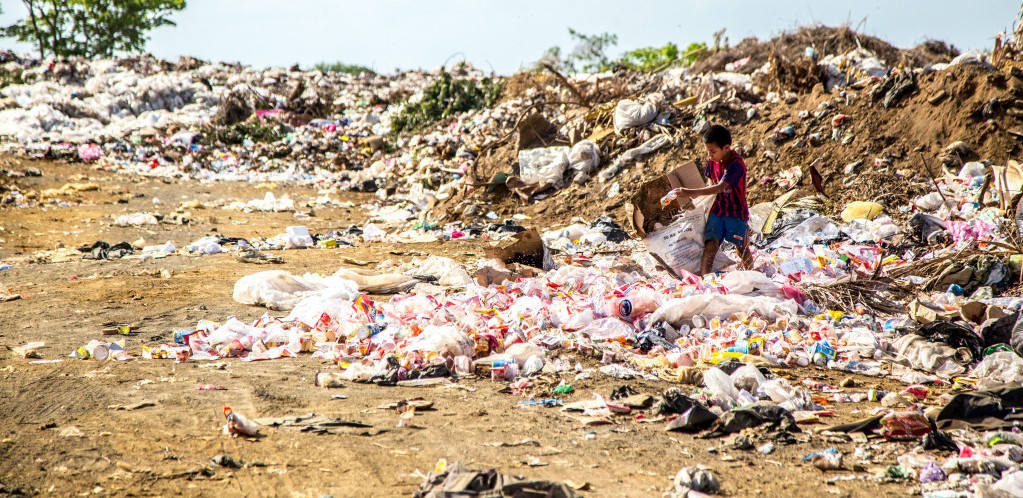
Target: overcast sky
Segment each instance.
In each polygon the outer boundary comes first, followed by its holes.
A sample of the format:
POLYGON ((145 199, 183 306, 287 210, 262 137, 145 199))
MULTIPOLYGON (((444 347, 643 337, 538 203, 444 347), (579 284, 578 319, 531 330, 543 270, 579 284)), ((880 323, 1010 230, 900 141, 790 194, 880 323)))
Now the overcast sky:
MULTIPOLYGON (((520 0, 516 1, 466 0, 433 1, 417 0, 190 0, 187 9, 172 16, 178 25, 153 31, 147 50, 161 58, 174 59, 183 54, 214 61, 238 61, 258 67, 300 65, 306 68, 323 61, 366 65, 382 73, 400 69, 430 68, 465 59, 484 70, 508 75, 540 58, 548 47, 558 45, 569 51, 573 46, 567 31, 569 26, 585 34, 611 33, 619 35, 619 44, 608 52, 613 55, 644 46, 661 46, 671 41, 683 47, 694 41, 712 42, 714 32, 724 28, 731 45, 750 35, 765 40, 793 27, 821 23, 831 26, 848 24, 860 31, 886 40, 901 48, 911 47, 930 38, 947 41, 961 50, 991 48, 998 31, 1010 32, 1020 6, 1020 0, 985 0, 978 2, 959 0, 857 0, 852 2, 763 0, 637 1, 520 0)), ((0 24, 8 25, 25 16, 21 1, 5 0, 0 24)), ((16 47, 11 40, 0 40, 0 48, 29 50, 28 46, 16 47)))

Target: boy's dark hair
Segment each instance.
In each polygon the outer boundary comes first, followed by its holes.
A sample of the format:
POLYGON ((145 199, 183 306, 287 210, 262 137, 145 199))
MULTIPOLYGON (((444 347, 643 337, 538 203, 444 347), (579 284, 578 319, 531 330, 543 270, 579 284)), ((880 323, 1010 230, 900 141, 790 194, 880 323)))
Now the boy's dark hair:
POLYGON ((720 147, 732 144, 732 139, 730 131, 725 127, 716 123, 710 127, 703 135, 703 142, 708 144, 712 143, 720 147))

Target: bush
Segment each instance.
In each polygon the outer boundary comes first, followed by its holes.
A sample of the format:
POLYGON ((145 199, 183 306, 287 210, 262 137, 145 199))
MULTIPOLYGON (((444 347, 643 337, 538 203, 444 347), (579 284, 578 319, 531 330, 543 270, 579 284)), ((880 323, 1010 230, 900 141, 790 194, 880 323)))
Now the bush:
POLYGON ((228 145, 239 145, 244 143, 246 139, 250 139, 254 142, 272 143, 282 139, 287 134, 287 126, 282 123, 275 123, 269 120, 266 124, 254 119, 230 125, 213 127, 203 132, 200 142, 205 145, 213 145, 219 142, 228 145))
POLYGON ((362 73, 366 73, 375 74, 375 71, 367 67, 355 64, 348 64, 340 61, 331 63, 323 62, 317 63, 314 67, 315 69, 325 73, 351 74, 356 75, 362 73))
POLYGON ((629 69, 641 71, 648 71, 678 63, 687 68, 707 55, 707 45, 703 43, 691 43, 686 49, 685 53, 681 53, 675 44, 670 42, 662 47, 648 47, 636 49, 625 53, 618 62, 629 69))
POLYGON ((414 104, 407 101, 405 106, 392 120, 392 130, 396 132, 413 131, 459 113, 494 106, 500 94, 500 84, 487 77, 478 82, 468 79, 454 79, 447 71, 441 73, 440 78, 424 91, 422 100, 414 104))

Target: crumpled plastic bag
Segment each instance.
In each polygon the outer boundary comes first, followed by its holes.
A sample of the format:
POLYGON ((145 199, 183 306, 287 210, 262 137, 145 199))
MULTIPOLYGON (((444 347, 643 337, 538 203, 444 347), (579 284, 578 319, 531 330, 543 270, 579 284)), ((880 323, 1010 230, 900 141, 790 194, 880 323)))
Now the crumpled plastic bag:
POLYGON ((475 342, 470 337, 453 325, 440 326, 432 325, 425 328, 408 346, 409 351, 430 351, 447 354, 452 357, 461 356, 472 356, 475 349, 475 342))
POLYGON ((666 302, 653 313, 650 320, 653 324, 666 322, 674 326, 680 325, 683 321, 696 315, 702 314, 708 318, 725 318, 735 313, 751 311, 767 320, 772 321, 783 315, 794 315, 797 311, 798 307, 794 300, 782 300, 767 296, 746 296, 734 294, 721 295, 715 294, 704 294, 672 299, 666 302))
POLYGON ((456 262, 449 258, 438 256, 431 256, 424 260, 420 260, 416 259, 399 267, 399 271, 407 275, 425 275, 437 278, 436 284, 441 286, 458 287, 470 286, 474 281, 471 276, 456 262))
POLYGON ((965 369, 953 360, 957 350, 945 344, 929 342, 923 337, 915 334, 908 334, 896 340, 893 344, 898 353, 897 359, 912 368, 944 377, 948 377, 962 373, 965 369))
POLYGON ((619 132, 624 129, 632 127, 642 126, 652 121, 657 117, 658 111, 656 105, 650 102, 624 99, 617 103, 614 115, 614 123, 615 131, 619 132))
POLYGON ((872 220, 883 212, 883 206, 874 202, 860 201, 849 202, 841 214, 841 219, 847 223, 856 219, 863 219, 872 220))
POLYGON ((588 175, 598 167, 600 163, 600 156, 599 149, 594 142, 587 140, 583 140, 573 145, 568 155, 569 168, 579 173, 588 175))
POLYGON ((519 169, 519 177, 525 185, 552 186, 559 189, 564 185, 563 176, 569 165, 569 147, 558 146, 525 150, 520 151, 518 155, 519 169))
POLYGON ((578 334, 589 337, 592 340, 596 341, 611 340, 629 337, 636 330, 632 325, 618 318, 611 317, 596 320, 580 330, 578 334))
POLYGON ((754 271, 740 271, 728 272, 720 281, 721 284, 728 288, 731 293, 752 296, 769 296, 777 298, 785 298, 781 286, 760 272, 754 271))
POLYGON ((328 288, 331 295, 353 300, 358 296, 358 286, 353 282, 337 277, 324 277, 308 273, 300 277, 281 270, 268 270, 243 277, 234 284, 233 299, 241 304, 262 305, 273 310, 291 310, 303 299, 328 288))
POLYGON ((1009 384, 1018 385, 1023 383, 1023 359, 1014 352, 1008 351, 1003 351, 990 354, 974 367, 971 375, 978 379, 976 389, 986 389, 1003 384, 1009 384))
POLYGON ((671 143, 671 137, 665 134, 659 134, 648 140, 639 146, 624 152, 617 161, 618 164, 624 164, 639 158, 641 156, 655 151, 671 143))

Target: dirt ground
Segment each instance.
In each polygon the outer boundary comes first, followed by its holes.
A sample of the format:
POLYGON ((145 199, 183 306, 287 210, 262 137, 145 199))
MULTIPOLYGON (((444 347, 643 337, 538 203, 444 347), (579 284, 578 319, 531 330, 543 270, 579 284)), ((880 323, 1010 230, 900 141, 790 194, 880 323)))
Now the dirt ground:
MULTIPOLYGON (((132 326, 126 349, 137 356, 143 346, 169 342, 175 329, 193 327, 200 318, 223 323, 230 315, 249 322, 267 311, 231 300, 235 280, 268 267, 238 262, 229 255, 171 256, 164 259, 27 263, 29 256, 63 243, 67 247, 144 239, 147 245, 172 241, 179 247, 210 233, 243 237, 276 235, 290 225, 305 224, 313 233, 345 228, 366 218, 362 208, 316 208, 316 217, 297 221, 292 213, 246 213, 215 208, 191 210, 190 224, 123 228, 110 226, 114 216, 146 210, 167 214, 182 201, 252 200, 266 194, 254 184, 158 180, 113 174, 83 166, 9 159, 8 170, 38 167, 44 175, 16 179, 24 191, 57 188, 73 180, 99 183, 100 190, 66 196, 69 207, 0 208, 0 261, 14 266, 0 273, 0 284, 23 297, 0 305, 0 494, 247 496, 409 496, 441 459, 478 468, 574 483, 585 497, 658 496, 671 487, 671 478, 684 466, 703 464, 715 470, 726 496, 903 496, 914 489, 907 482, 874 478, 914 443, 870 440, 873 461, 854 468, 853 443, 802 436, 793 444, 778 443, 775 453, 728 449, 729 439, 704 439, 664 430, 664 423, 640 423, 630 415, 619 415, 615 424, 587 428, 555 408, 521 405, 523 397, 508 393, 507 383, 478 378, 460 378, 456 387, 386 387, 350 383, 331 391, 313 386, 315 372, 337 367, 308 356, 264 362, 223 361, 223 367, 159 360, 98 363, 66 357, 112 324, 132 326), (225 404, 252 418, 320 414, 373 425, 323 435, 263 426, 259 439, 233 438, 221 433, 225 404), (398 413, 377 406, 416 396, 432 401, 436 410, 416 413, 413 428, 397 429, 398 413), (834 446, 847 453, 846 470, 824 473, 801 461, 802 455, 834 446), (33 364, 7 348, 42 340, 41 358, 59 363, 33 364), (236 470, 209 462, 216 455, 227 455, 245 464, 236 470), (230 390, 195 390, 198 384, 219 384, 230 390)), ((468 262, 483 251, 480 241, 280 251, 286 263, 272 267, 295 273, 336 271, 343 256, 370 261, 407 259, 409 253, 437 253, 468 262)), ((692 386, 642 380, 616 381, 595 372, 591 380, 563 376, 575 389, 564 401, 586 400, 625 384, 654 396, 675 385, 691 392, 692 386)), ((830 404, 836 415, 803 427, 805 432, 869 416, 876 403, 830 404)), ((778 372, 795 380, 812 377, 836 384, 846 375, 810 368, 778 372)), ((274 194, 289 193, 298 202, 317 196, 314 188, 278 185, 274 194)), ((898 387, 891 381, 857 377, 856 393, 872 387, 898 387)), ((373 198, 370 194, 335 193, 334 197, 359 203, 373 198)), ((755 430, 749 434, 757 446, 764 444, 755 430)))

